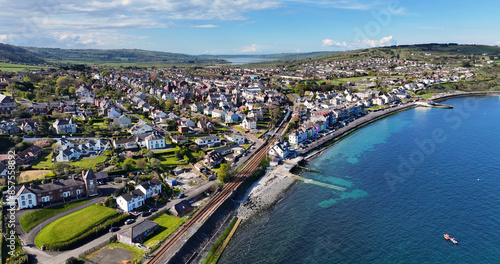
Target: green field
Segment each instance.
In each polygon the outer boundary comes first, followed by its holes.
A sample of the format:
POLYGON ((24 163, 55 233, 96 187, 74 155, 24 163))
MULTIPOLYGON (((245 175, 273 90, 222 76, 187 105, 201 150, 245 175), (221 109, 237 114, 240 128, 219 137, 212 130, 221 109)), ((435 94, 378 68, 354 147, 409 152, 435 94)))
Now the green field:
POLYGON ((72 162, 67 163, 70 165, 71 165, 83 168, 87 168, 87 169, 95 167, 98 163, 101 163, 106 161, 107 157, 103 155, 99 156, 95 157, 97 158, 91 159, 82 159, 78 161, 72 162))
POLYGON ((40 247, 45 244, 53 244, 68 241, 77 237, 93 227, 101 224, 111 217, 118 214, 118 212, 110 208, 97 205, 93 205, 58 219, 48 225, 39 232, 35 239, 36 246, 40 247))
POLYGON ((29 70, 46 69, 50 68, 54 68, 55 67, 36 66, 20 64, 6 63, 0 63, 0 71, 16 71, 14 72, 29 70))
POLYGON ((68 210, 85 203, 89 200, 83 200, 70 203, 59 205, 53 207, 42 209, 37 210, 26 214, 21 217, 20 222, 21 226, 25 232, 29 232, 35 226, 45 220, 53 216, 68 210))
POLYGON ((46 154, 42 154, 41 156, 32 166, 33 169, 52 169, 52 152, 46 154))
POLYGON ((164 240, 170 236, 174 231, 184 223, 187 219, 186 217, 182 218, 178 218, 167 214, 163 214, 158 217, 153 220, 153 221, 158 223, 160 227, 160 232, 145 241, 144 245, 147 247, 151 247, 164 240))

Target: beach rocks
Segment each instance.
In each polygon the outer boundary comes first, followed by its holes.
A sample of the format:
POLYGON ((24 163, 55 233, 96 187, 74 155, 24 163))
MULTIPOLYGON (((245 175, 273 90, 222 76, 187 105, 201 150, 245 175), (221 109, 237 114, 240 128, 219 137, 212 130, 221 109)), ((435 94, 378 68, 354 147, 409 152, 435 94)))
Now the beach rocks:
POLYGON ((241 204, 238 210, 238 218, 247 219, 267 209, 283 198, 283 196, 286 190, 291 187, 295 180, 288 177, 280 176, 273 173, 268 173, 259 180, 259 184, 253 188, 249 195, 248 200, 241 204))

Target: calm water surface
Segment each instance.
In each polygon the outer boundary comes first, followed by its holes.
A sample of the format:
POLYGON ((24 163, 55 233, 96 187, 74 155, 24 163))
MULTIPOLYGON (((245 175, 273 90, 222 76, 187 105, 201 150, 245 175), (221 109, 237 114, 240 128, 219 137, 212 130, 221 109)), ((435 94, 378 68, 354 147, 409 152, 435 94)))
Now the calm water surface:
POLYGON ((286 197, 273 208, 258 218, 243 224, 235 235, 219 262, 244 264, 267 263, 500 263, 500 97, 481 98, 458 98, 444 102, 456 107, 450 110, 417 108, 389 117, 356 132, 327 150, 308 165, 321 173, 302 173, 304 177, 348 187, 346 193, 299 182, 289 190, 286 197), (461 245, 455 246, 443 239, 443 233, 448 233, 459 241, 461 245))

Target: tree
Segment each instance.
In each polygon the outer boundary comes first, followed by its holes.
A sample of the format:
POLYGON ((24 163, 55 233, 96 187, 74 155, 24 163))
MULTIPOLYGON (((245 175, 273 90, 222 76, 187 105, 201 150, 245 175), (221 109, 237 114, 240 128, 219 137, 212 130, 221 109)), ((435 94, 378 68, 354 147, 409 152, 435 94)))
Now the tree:
POLYGON ((64 88, 68 88, 74 85, 74 79, 71 78, 67 76, 62 76, 64 77, 59 77, 56 82, 58 87, 64 88))
POLYGON ((137 167, 141 169, 145 169, 147 165, 146 160, 144 159, 138 159, 136 162, 137 167))
POLYGON ((217 177, 220 182, 225 183, 229 181, 229 166, 225 163, 224 163, 220 165, 220 169, 219 169, 217 177))
POLYGON ((165 106, 168 110, 172 110, 175 104, 175 102, 174 98, 170 97, 169 97, 166 102, 165 106))
POLYGON ((53 165, 53 171, 56 175, 60 175, 68 169, 69 167, 66 163, 60 162, 54 162, 53 165))
POLYGON ((116 199, 112 197, 109 197, 104 200, 104 206, 111 208, 116 208, 117 206, 116 199))
POLYGON ((160 160, 156 158, 152 158, 150 161, 150 164, 151 168, 156 169, 158 169, 162 167, 161 161, 160 160))

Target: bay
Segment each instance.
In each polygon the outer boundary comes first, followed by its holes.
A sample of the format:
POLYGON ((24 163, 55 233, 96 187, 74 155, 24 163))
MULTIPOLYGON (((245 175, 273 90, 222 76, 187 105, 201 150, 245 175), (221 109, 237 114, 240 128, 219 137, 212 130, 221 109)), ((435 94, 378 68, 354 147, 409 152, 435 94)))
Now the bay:
POLYGON ((450 99, 444 103, 455 106, 455 109, 438 109, 416 108, 386 118, 357 131, 325 151, 308 165, 320 173, 305 172, 300 176, 349 187, 345 193, 300 182, 293 186, 287 193, 285 198, 259 217, 243 223, 234 236, 218 263, 446 263, 499 263, 500 258, 500 159, 500 97, 450 99), (445 232, 456 238, 460 243, 457 247, 442 237, 445 232))

